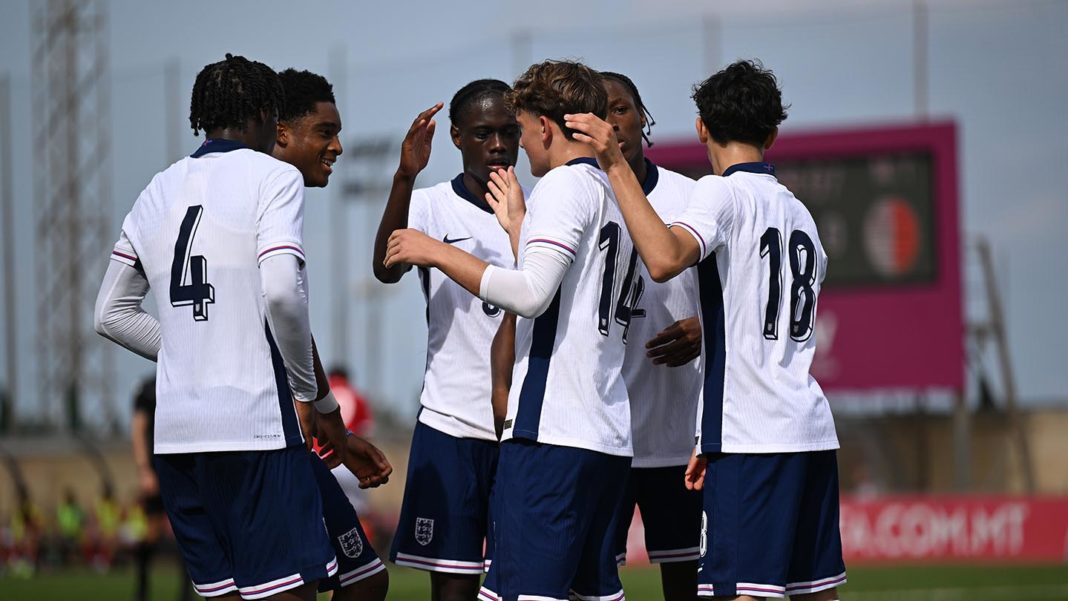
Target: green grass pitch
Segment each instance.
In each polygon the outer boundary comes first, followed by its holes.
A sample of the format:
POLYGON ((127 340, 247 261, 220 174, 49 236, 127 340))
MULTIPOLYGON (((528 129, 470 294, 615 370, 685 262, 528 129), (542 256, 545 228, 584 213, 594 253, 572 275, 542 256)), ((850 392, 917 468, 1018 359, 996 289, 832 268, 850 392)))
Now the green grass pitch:
MULTIPOLYGON (((840 590, 843 601, 1014 601, 1022 600, 1068 601, 1068 566, 1018 567, 999 565, 979 566, 870 568, 856 567, 849 570, 850 582, 840 590)), ((133 599, 133 575, 130 569, 119 569, 104 575, 85 570, 48 571, 26 579, 0 575, 0 601, 55 601, 75 599, 79 601, 127 601, 133 599)), ((390 566, 391 584, 388 599, 399 601, 423 601, 429 599, 428 578, 422 573, 390 566)), ((632 601, 656 601, 661 599, 658 571, 654 568, 624 568, 622 575, 627 596, 632 601)), ((179 583, 176 570, 172 565, 162 564, 155 569, 151 601, 176 601, 179 583)))

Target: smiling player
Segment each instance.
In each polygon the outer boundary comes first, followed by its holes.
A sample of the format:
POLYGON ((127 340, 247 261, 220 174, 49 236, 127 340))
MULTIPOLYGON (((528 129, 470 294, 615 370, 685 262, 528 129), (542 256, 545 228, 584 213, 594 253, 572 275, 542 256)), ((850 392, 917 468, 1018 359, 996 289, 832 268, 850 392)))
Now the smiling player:
MULTIPOLYGON (((274 157, 299 168, 306 187, 326 187, 334 164, 343 151, 339 136, 342 125, 331 85, 323 76, 309 72, 288 69, 278 74, 284 89, 284 107, 279 116, 276 142, 272 153, 274 157)), ((323 502, 324 519, 338 563, 338 573, 320 581, 319 591, 335 590, 334 601, 382 601, 386 597, 389 579, 385 567, 369 543, 345 487, 360 485, 346 465, 338 465, 330 472, 323 460, 316 457, 313 461, 313 469, 323 502)), ((317 381, 320 387, 329 390, 329 384, 317 355, 315 362, 317 381)), ((351 451, 356 451, 360 445, 370 444, 351 434, 347 440, 351 451)))

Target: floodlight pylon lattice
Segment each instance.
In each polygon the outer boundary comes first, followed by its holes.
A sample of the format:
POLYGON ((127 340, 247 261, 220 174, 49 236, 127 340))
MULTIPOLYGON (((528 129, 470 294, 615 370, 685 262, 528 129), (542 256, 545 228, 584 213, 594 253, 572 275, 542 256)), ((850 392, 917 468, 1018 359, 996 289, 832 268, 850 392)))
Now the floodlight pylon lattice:
POLYGON ((33 4, 33 48, 32 63, 35 243, 34 254, 37 296, 39 406, 44 420, 51 425, 77 431, 85 418, 83 408, 94 407, 91 423, 113 426, 117 423, 112 389, 113 361, 112 349, 93 333, 92 305, 113 237, 111 214, 111 192, 110 87, 105 3, 91 0, 50 0, 33 4))

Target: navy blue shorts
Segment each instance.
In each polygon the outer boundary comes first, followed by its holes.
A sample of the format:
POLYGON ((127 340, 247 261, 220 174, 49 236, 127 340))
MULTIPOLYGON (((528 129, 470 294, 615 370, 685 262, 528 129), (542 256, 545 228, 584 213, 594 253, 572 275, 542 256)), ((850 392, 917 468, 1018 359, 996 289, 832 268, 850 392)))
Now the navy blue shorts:
POLYGON ((616 561, 616 534, 620 503, 631 459, 587 450, 514 439, 502 444, 497 477, 494 522, 495 557, 478 598, 485 601, 514 601, 526 599, 567 600, 571 594, 581 600, 617 601, 624 598, 616 561))
POLYGON ((413 435, 401 512, 390 555, 391 560, 396 564, 423 570, 449 573, 479 575, 483 574, 485 542, 489 525, 490 498, 497 466, 499 447, 495 441, 454 437, 418 422, 413 435))
POLYGON ((686 465, 654 468, 632 468, 629 474, 617 531, 617 558, 621 563, 625 558, 628 533, 636 505, 640 509, 645 535, 645 546, 651 563, 666 563, 696 561, 700 556, 700 539, 702 504, 702 492, 686 489, 684 482, 686 465))
POLYGON ((337 572, 337 564, 323 522, 322 504, 312 469, 313 455, 302 445, 272 451, 245 451, 156 455, 154 459, 164 504, 196 592, 203 597, 212 597, 238 591, 244 599, 258 599, 326 578, 337 572))
POLYGON ((705 479, 703 551, 698 574, 698 596, 723 596, 746 595, 761 597, 779 597, 812 593, 838 586, 846 582, 839 526, 839 502, 836 451, 769 454, 710 454, 705 479))
POLYGON ((333 549, 338 562, 338 569, 336 574, 319 582, 319 591, 337 590, 365 579, 384 570, 385 566, 371 546, 359 520, 357 512, 332 472, 320 458, 313 456, 312 462, 314 475, 322 498, 323 516, 333 549))

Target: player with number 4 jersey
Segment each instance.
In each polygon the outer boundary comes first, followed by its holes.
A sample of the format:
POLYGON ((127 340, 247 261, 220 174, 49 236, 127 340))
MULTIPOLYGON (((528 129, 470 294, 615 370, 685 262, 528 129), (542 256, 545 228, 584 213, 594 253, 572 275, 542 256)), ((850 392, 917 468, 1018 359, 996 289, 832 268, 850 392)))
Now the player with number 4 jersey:
POLYGON ((278 75, 266 65, 228 54, 226 59, 202 69, 193 88, 190 119, 195 134, 202 128, 208 137, 198 150, 155 176, 127 214, 98 298, 95 316, 97 331, 147 358, 157 360, 155 458, 162 498, 197 593, 204 597, 285 598, 314 599, 316 582, 337 573, 337 562, 323 523, 323 510, 304 433, 314 426, 344 461, 349 457, 337 402, 316 381, 308 313, 302 232, 304 180, 296 168, 271 157, 283 92, 278 75), (149 289, 154 293, 159 320, 141 309, 149 289))
POLYGON ((657 217, 618 148, 611 126, 592 115, 568 115, 567 124, 583 133, 575 136, 592 144, 608 174, 634 242, 653 279, 664 282, 696 263, 705 341, 705 367, 700 448, 687 473, 691 487, 705 487, 703 540, 697 589, 700 596, 740 598, 792 596, 816 601, 837 599, 837 586, 846 581, 838 522, 837 436, 827 399, 809 371, 815 350, 814 332, 818 295, 828 263, 810 212, 775 177, 774 167, 764 161, 764 151, 772 145, 785 114, 775 76, 755 63, 739 60, 695 87, 694 97, 700 114, 696 124, 700 140, 706 146, 714 175, 701 178, 693 190, 686 211, 668 228, 657 217))

